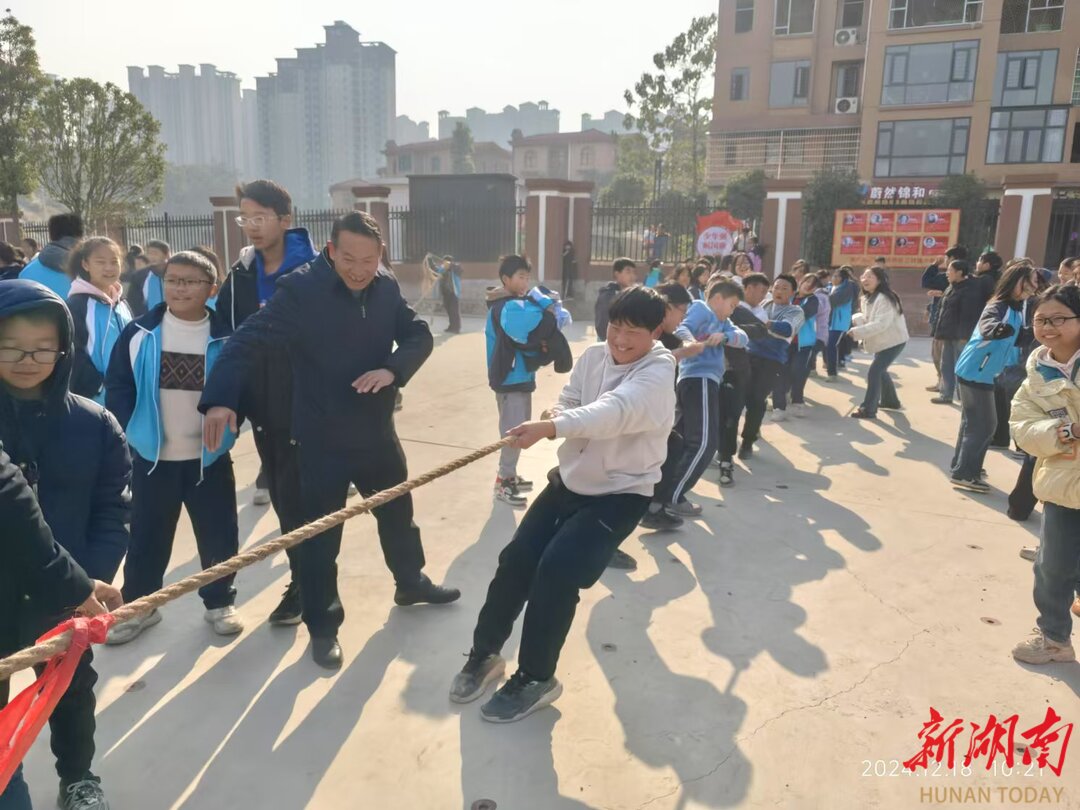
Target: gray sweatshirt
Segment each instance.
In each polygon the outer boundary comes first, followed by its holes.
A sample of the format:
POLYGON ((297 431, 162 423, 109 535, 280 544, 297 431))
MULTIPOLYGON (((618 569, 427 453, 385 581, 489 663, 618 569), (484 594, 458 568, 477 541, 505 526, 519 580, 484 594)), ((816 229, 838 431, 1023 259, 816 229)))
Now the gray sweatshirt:
POLYGON ((588 347, 575 363, 570 379, 553 411, 557 438, 565 440, 558 451, 560 473, 567 488, 580 495, 600 495, 634 493, 650 497, 661 476, 661 467, 666 457, 668 437, 674 421, 675 407, 675 358, 658 341, 641 360, 625 365, 615 365, 606 342, 588 347))

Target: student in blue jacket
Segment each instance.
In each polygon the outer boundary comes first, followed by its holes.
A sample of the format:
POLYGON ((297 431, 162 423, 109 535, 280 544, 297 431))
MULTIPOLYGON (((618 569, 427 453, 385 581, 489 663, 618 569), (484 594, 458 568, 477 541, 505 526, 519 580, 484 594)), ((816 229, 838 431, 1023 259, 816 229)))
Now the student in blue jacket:
POLYGON ((80 216, 72 213, 53 215, 48 222, 49 242, 32 261, 25 266, 19 275, 20 279, 41 283, 65 300, 72 281, 66 271, 68 253, 84 235, 84 225, 80 216))
MULTIPOLYGON (((102 407, 68 390, 73 366, 73 322, 63 300, 42 285, 24 280, 0 281, 0 442, 27 478, 54 538, 92 579, 107 583, 114 578, 128 545, 126 492, 130 475, 130 462, 124 438, 116 419, 102 407)), ((91 649, 79 660, 70 685, 49 719, 60 786, 58 805, 66 810, 107 808, 105 794, 91 768, 95 750, 95 673, 91 649)), ((35 609, 21 599, 30 583, 21 579, 15 587, 21 646, 29 644, 59 622, 70 618, 83 597, 66 604, 57 599, 49 610, 35 609)), ((0 520, 0 535, 6 536, 16 528, 0 520)), ((3 596, 5 615, 13 608, 8 603, 8 590, 3 596)), ((7 567, 12 561, 4 559, 0 567, 7 567)))
POLYGON ((716 453, 719 442, 719 429, 720 386, 725 374, 725 346, 744 349, 749 342, 746 333, 731 322, 730 317, 742 298, 740 286, 732 281, 717 281, 708 288, 706 301, 691 302, 683 321, 673 334, 686 344, 704 343, 707 347, 698 354, 684 358, 679 365, 676 391, 677 415, 674 429, 682 436, 683 445, 678 462, 668 466, 653 495, 648 514, 655 515, 664 510, 681 517, 701 515, 701 506, 688 500, 686 495, 696 484, 716 453))
POLYGON ((838 370, 840 361, 839 354, 839 345, 844 334, 851 328, 854 302, 857 296, 858 288, 853 278, 853 268, 845 264, 835 271, 829 293, 829 301, 831 308, 828 342, 826 348, 827 375, 825 382, 835 383, 839 381, 838 370))
MULTIPOLYGON (((123 592, 127 602, 160 590, 168 566, 181 507, 187 508, 204 570, 235 555, 238 550, 235 479, 229 450, 236 436, 230 433, 213 451, 203 446, 202 417, 197 406, 207 377, 220 354, 227 335, 211 318, 207 300, 217 293, 218 270, 208 259, 189 250, 171 256, 163 274, 165 301, 126 327, 113 353, 106 377, 106 404, 124 427, 133 456, 131 545, 125 565, 123 592)), ((233 636, 244 628, 235 609, 234 574, 209 584, 198 590, 206 610, 204 617, 218 635, 233 636)), ((156 610, 111 627, 108 644, 125 644, 161 620, 161 613, 156 610)))
POLYGON ((121 276, 122 255, 118 244, 106 237, 91 237, 77 244, 69 257, 68 271, 73 279, 67 302, 74 322, 74 351, 71 387, 73 392, 103 405, 105 400, 104 380, 112 351, 122 331, 132 319, 132 312, 121 298, 123 291, 121 276))
POLYGON ((979 493, 987 493, 991 489, 981 475, 986 454, 997 426, 997 419, 994 393, 994 380, 1014 358, 1015 348, 1025 332, 1024 302, 1035 293, 1034 266, 1026 260, 1015 260, 1007 266, 970 339, 957 360, 956 375, 962 410, 959 432, 950 468, 951 483, 956 487, 979 493))

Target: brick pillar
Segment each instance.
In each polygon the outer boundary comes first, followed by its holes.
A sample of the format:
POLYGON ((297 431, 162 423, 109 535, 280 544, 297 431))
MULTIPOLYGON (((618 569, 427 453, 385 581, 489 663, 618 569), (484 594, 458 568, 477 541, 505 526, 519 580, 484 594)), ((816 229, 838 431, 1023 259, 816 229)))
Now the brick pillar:
POLYGON ((1045 258, 1047 237, 1052 206, 1053 177, 1034 177, 1016 178, 1008 176, 1003 181, 1003 194, 995 239, 995 250, 1007 261, 1013 257, 1030 257, 1037 266, 1041 266, 1045 258))
POLYGON ((389 208, 390 187, 382 186, 357 186, 352 188, 352 193, 354 197, 354 209, 371 214, 379 225, 388 254, 392 256, 389 208))
POLYGON ((593 203, 591 194, 581 193, 572 196, 570 206, 570 221, 568 238, 574 245, 576 259, 578 264, 579 280, 583 280, 587 269, 591 262, 591 252, 593 217, 593 203))
POLYGON ((0 241, 7 242, 17 248, 22 237, 20 232, 18 212, 0 212, 0 241))
POLYGON ((761 232, 758 237, 768 252, 761 270, 772 277, 784 272, 798 259, 801 251, 802 209, 802 197, 806 182, 799 180, 768 180, 766 184, 766 195, 761 232))
POLYGON ((239 204, 235 196, 210 197, 213 213, 214 237, 214 250, 219 256, 226 269, 238 260, 240 251, 248 242, 242 230, 235 220, 240 214, 239 204))

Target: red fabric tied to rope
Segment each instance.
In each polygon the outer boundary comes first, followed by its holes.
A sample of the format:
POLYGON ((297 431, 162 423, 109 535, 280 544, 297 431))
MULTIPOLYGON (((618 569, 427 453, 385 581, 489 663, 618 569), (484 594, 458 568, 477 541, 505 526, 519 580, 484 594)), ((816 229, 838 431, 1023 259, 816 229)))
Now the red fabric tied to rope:
POLYGON ((109 628, 114 622, 113 616, 107 613, 93 618, 75 617, 57 626, 38 639, 38 644, 71 629, 72 636, 69 648, 48 661, 40 677, 0 710, 0 795, 5 790, 12 776, 70 684, 76 667, 90 644, 104 643, 109 628))

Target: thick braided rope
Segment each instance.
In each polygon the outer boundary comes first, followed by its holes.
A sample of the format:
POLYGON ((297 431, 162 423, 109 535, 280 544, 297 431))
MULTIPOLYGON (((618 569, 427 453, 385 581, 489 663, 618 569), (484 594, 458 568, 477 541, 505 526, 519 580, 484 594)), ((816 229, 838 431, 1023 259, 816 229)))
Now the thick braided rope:
MULTIPOLYGON (((227 560, 120 607, 111 614, 118 623, 147 613, 225 576, 239 571, 280 551, 297 545, 356 516, 366 513, 415 489, 472 463, 503 448, 511 442, 513 438, 507 437, 396 486, 379 492, 371 497, 323 517, 300 528, 241 553, 227 560)), ((6 680, 14 673, 51 659, 68 648, 72 633, 68 631, 43 643, 27 648, 0 660, 0 681, 6 680)))

